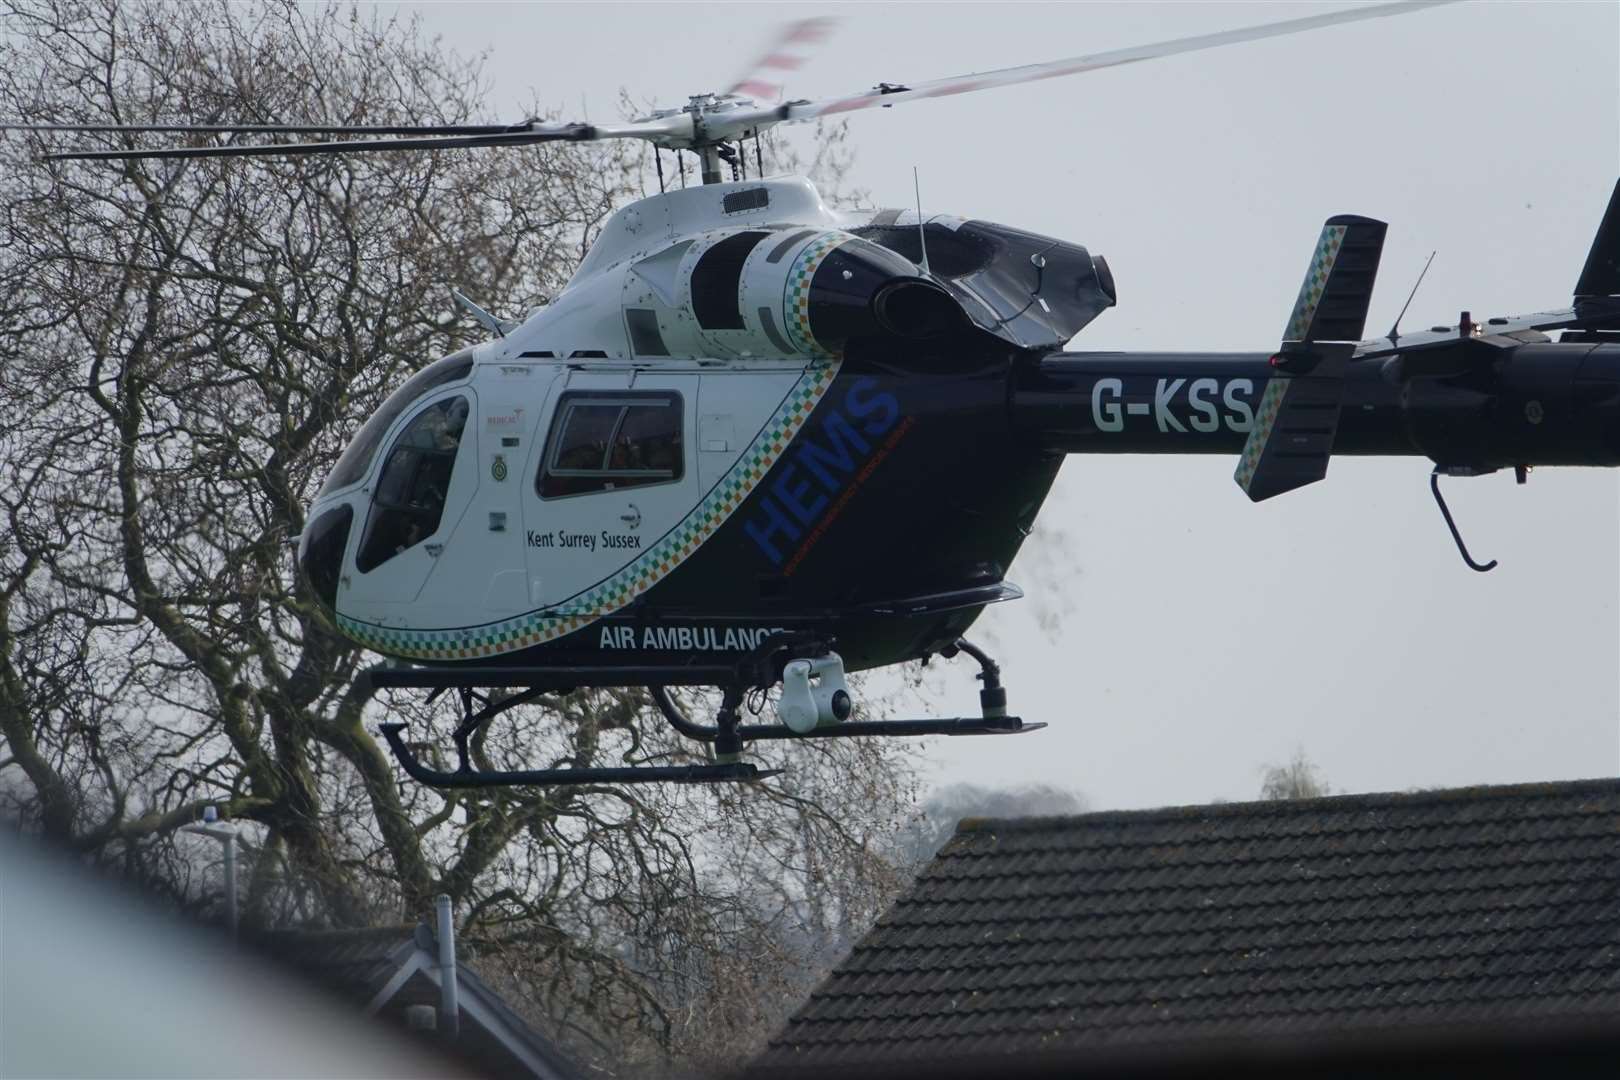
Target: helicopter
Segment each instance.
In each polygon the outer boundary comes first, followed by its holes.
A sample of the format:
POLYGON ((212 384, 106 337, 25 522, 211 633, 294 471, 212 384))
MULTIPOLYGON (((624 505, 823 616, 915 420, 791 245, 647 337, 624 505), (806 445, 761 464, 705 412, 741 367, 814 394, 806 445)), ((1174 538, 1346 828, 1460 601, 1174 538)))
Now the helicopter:
POLYGON ((455 300, 494 337, 419 370, 366 421, 309 508, 296 551, 300 573, 346 637, 395 661, 363 675, 376 685, 456 691, 461 704, 456 770, 424 767, 391 723, 382 732, 408 775, 435 786, 753 780, 769 774, 739 759, 749 741, 814 737, 1019 734, 1045 726, 1009 715, 999 665, 963 637, 986 606, 1022 595, 1005 577, 1067 453, 1235 454, 1237 484, 1257 502, 1324 478, 1332 453, 1425 456, 1435 461, 1432 488, 1465 560, 1475 567, 1440 496, 1439 479, 1540 465, 1620 465, 1620 187, 1608 207, 1568 309, 1361 339, 1387 226, 1354 214, 1329 217, 1311 250, 1303 286, 1274 350, 1248 353, 1069 353, 1064 346, 1118 300, 1108 261, 1085 247, 994 223, 906 209, 832 210, 807 180, 763 176, 758 137, 772 125, 1085 71, 1433 6, 1380 5, 1038 65, 913 85, 886 83, 847 98, 759 105, 770 80, 757 76, 620 126, 546 123, 420 127, 98 127, 89 130, 403 136, 399 138, 70 152, 72 158, 235 156, 505 146, 624 137, 651 142, 662 181, 664 152, 697 157, 699 181, 623 207, 608 222, 565 290, 521 322, 501 320, 458 293, 455 300), (677 732, 713 745, 713 765, 481 771, 469 766, 468 740, 500 713, 549 692, 592 686, 645 686, 677 732), (946 719, 856 721, 846 674, 935 655, 971 657, 979 666, 981 716, 946 719), (719 686, 723 704, 712 726, 684 716, 668 687, 719 686), (779 686, 775 723, 741 723, 745 694, 779 686))

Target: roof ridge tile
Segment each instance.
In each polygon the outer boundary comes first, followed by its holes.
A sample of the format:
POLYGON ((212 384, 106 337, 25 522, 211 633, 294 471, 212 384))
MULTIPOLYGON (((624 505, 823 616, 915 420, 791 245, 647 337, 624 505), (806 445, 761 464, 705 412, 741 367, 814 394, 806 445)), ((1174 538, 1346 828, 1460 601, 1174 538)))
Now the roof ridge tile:
POLYGON ((1222 819, 1236 817, 1252 818, 1265 816, 1290 817, 1320 813, 1324 810, 1376 809, 1448 804, 1467 806, 1493 800, 1567 798, 1596 794, 1620 797, 1620 778, 1603 777, 1571 781, 1536 782, 1505 785, 1487 785, 1427 791, 1342 794, 1309 799, 1259 800, 1245 802, 1176 806, 1146 809, 1098 811, 1081 814, 1012 818, 969 817, 958 822, 957 836, 995 829, 1041 831, 1069 827, 1077 824, 1130 823, 1160 820, 1183 821, 1192 818, 1222 819))

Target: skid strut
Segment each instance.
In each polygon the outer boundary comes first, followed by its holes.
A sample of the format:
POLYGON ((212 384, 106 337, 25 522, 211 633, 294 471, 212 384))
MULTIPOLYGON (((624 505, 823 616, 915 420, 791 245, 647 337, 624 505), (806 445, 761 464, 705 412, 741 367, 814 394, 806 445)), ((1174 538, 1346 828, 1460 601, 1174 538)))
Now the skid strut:
POLYGON ((977 678, 984 682, 980 694, 982 717, 972 717, 836 722, 798 731, 781 724, 737 724, 736 719, 741 694, 734 701, 729 690, 715 726, 697 723, 687 718, 665 685, 648 686, 652 698, 673 728, 687 738, 718 743, 724 739, 727 748, 716 747, 723 754, 741 750, 736 741, 777 740, 801 738, 963 736, 1020 734, 1046 728, 1045 722, 1029 722, 1006 714, 1007 693, 1000 683, 1000 667, 984 652, 964 639, 959 639, 941 653, 948 659, 963 652, 979 663, 981 670, 977 678))
MULTIPOLYGON (((982 717, 938 718, 873 721, 848 721, 834 725, 820 726, 803 733, 796 732, 782 725, 770 724, 737 725, 735 734, 743 742, 808 738, 858 737, 886 736, 915 737, 936 735, 965 736, 1021 734, 1047 727, 1044 722, 1027 722, 1016 716, 982 717)), ((704 741, 716 741, 719 728, 696 723, 686 718, 666 687, 649 687, 654 700, 674 728, 687 737, 704 741)))
POLYGON ((518 786, 553 786, 665 782, 698 783, 753 781, 776 775, 781 770, 763 770, 735 759, 714 764, 674 766, 579 767, 532 770, 483 770, 472 767, 470 741, 477 730, 502 712, 530 702, 545 691, 537 686, 498 700, 477 696, 470 687, 458 687, 464 718, 453 735, 459 762, 454 771, 431 768, 421 763, 403 740, 404 723, 381 724, 380 729, 396 759, 412 778, 427 785, 443 788, 472 788, 518 786))
POLYGON ((848 721, 848 693, 842 689, 842 664, 833 648, 835 642, 804 633, 773 638, 718 680, 724 694, 714 725, 698 723, 686 717, 667 687, 678 679, 683 685, 710 672, 686 668, 615 669, 612 684, 597 677, 606 673, 588 668, 523 671, 500 669, 374 669, 366 675, 378 686, 434 686, 432 698, 450 688, 458 693, 463 718, 453 734, 458 766, 450 771, 423 765, 403 739, 404 723, 383 724, 379 729, 402 768, 416 781, 439 788, 590 785, 663 782, 698 783, 755 781, 779 774, 739 760, 748 742, 804 738, 963 736, 1020 734, 1046 727, 1008 714, 998 665, 981 650, 961 638, 940 651, 948 659, 964 652, 979 663, 981 717, 848 721), (495 770, 474 768, 472 740, 481 729, 502 712, 533 701, 546 692, 567 692, 578 686, 635 684, 643 679, 660 711, 679 734, 711 745, 715 763, 694 765, 557 768, 532 770, 495 770), (804 703, 793 727, 783 724, 741 724, 741 710, 747 688, 766 688, 782 680, 790 665, 804 703), (505 697, 478 693, 478 689, 515 685, 523 688, 505 697), (814 694, 807 685, 811 669, 817 671, 814 694), (827 706, 817 721, 815 700, 827 706))

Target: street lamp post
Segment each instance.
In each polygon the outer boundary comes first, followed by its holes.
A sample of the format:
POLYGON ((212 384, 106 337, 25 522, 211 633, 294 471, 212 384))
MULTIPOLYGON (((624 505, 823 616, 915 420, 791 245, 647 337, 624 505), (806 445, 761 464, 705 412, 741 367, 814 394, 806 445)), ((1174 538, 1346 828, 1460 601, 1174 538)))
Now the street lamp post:
POLYGON ((181 826, 181 831, 207 836, 221 842, 224 855, 224 873, 228 923, 232 940, 236 941, 238 933, 238 917, 236 875, 236 851, 237 831, 234 826, 218 823, 218 812, 216 806, 210 805, 204 808, 203 823, 181 826))

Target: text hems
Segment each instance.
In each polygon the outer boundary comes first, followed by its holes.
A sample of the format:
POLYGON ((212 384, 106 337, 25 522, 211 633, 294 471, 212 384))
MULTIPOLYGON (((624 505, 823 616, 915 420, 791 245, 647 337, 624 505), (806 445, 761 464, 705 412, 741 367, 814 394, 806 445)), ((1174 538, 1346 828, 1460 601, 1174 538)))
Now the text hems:
POLYGON ((791 545, 802 539, 871 454, 877 441, 892 429, 900 417, 899 401, 893 393, 878 389, 877 379, 867 377, 854 380, 838 405, 822 405, 820 424, 812 431, 808 425, 796 438, 793 451, 777 461, 768 489, 753 500, 752 518, 744 523, 745 532, 774 565, 780 566, 790 552, 791 545))

